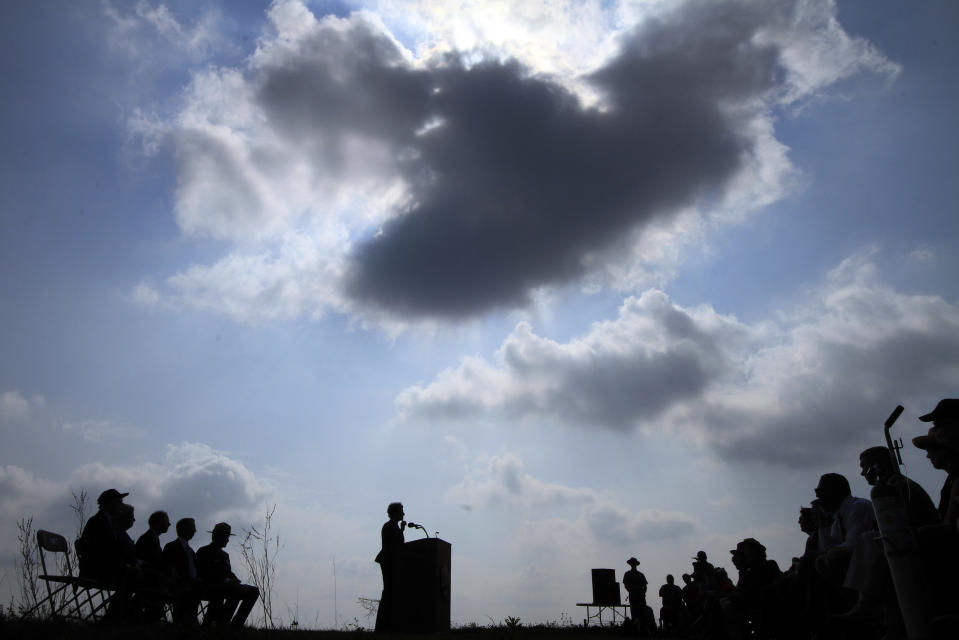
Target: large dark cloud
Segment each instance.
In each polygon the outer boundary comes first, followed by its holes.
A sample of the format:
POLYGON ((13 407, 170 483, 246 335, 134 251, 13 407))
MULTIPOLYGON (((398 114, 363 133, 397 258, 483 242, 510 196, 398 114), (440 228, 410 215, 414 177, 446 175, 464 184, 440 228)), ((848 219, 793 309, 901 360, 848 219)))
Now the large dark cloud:
POLYGON ((647 221, 717 194, 753 151, 756 140, 746 125, 757 115, 762 100, 776 86, 777 48, 758 44, 754 36, 770 17, 756 8, 693 4, 631 33, 617 56, 586 79, 601 97, 600 107, 588 108, 568 89, 509 60, 468 65, 454 57, 420 70, 406 63, 391 40, 363 22, 320 30, 295 53, 259 70, 258 97, 271 119, 291 137, 307 137, 317 145, 316 159, 331 168, 350 167, 343 150, 359 143, 381 148, 410 188, 406 207, 391 218, 376 236, 354 247, 345 289, 361 305, 409 316, 463 317, 496 307, 522 305, 535 288, 569 282, 585 274, 590 257, 628 241, 647 221))

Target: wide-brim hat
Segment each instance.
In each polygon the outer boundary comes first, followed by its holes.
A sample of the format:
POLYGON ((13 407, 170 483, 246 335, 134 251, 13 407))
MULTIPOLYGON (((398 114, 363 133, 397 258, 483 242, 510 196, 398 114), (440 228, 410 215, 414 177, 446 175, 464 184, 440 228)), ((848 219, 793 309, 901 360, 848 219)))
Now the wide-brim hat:
POLYGON ((228 523, 222 522, 221 523, 217 523, 209 533, 216 535, 217 534, 224 534, 230 536, 237 535, 232 533, 231 527, 228 523))
POLYGON ((640 564, 641 564, 639 560, 638 559, 634 557, 630 557, 626 562, 628 565, 632 566, 636 566, 640 564))
POLYGON ((111 488, 104 491, 98 496, 97 503, 100 505, 120 500, 129 495, 129 493, 122 493, 115 489, 111 488))
POLYGON ((754 538, 747 538, 737 543, 736 549, 730 550, 730 554, 734 554, 748 547, 752 547, 761 550, 759 551, 764 551, 767 549, 759 541, 754 538))
POLYGON ((931 412, 919 417, 920 421, 926 422, 937 421, 935 422, 946 421, 959 421, 959 399, 952 398, 948 398, 940 401, 931 412))

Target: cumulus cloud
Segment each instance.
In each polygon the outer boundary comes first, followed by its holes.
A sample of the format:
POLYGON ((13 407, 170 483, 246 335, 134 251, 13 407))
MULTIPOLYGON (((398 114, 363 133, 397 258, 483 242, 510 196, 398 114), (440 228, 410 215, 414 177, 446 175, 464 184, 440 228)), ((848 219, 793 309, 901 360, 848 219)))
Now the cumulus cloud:
POLYGON ((168 445, 162 461, 145 463, 134 466, 94 463, 82 466, 72 473, 70 486, 97 487, 115 487, 132 495, 127 501, 135 505, 147 505, 148 509, 163 508, 171 512, 171 517, 196 517, 199 523, 241 514, 246 515, 262 506, 270 494, 270 488, 240 461, 205 444, 185 442, 179 445, 168 445))
MULTIPOLYGON (((403 48, 372 12, 318 19, 301 3, 289 1, 271 6, 269 30, 243 69, 209 69, 195 76, 179 114, 162 126, 140 119, 151 133, 162 129, 180 165, 175 214, 182 232, 236 241, 238 247, 213 265, 195 265, 158 285, 140 289, 139 298, 214 309, 245 319, 261 317, 273 291, 284 290, 277 315, 336 310, 376 317, 460 318, 495 308, 526 305, 535 291, 568 284, 634 286, 653 265, 676 254, 651 247, 650 233, 672 245, 702 228, 703 220, 731 220, 786 194, 793 170, 773 128, 773 110, 813 95, 863 69, 892 76, 897 69, 865 42, 846 35, 836 21, 834 3, 685 3, 643 15, 639 25, 625 25, 621 6, 606 15, 579 15, 568 6, 555 19, 599 25, 587 38, 611 44, 589 70, 561 64, 556 50, 541 57, 522 19, 513 35, 488 42, 493 51, 464 54, 462 33, 444 10, 417 9, 419 29, 436 24, 435 40, 413 53, 403 48), (317 252, 313 260, 288 250, 291 236, 305 236, 317 252), (594 105, 583 101, 583 85, 597 96, 594 105)), ((538 5, 522 11, 529 25, 542 21, 546 8, 538 5)), ((495 6, 482 15, 501 22, 495 6)))
POLYGON ((20 422, 28 420, 34 411, 45 404, 45 398, 41 395, 34 395, 30 397, 25 397, 19 390, 15 389, 0 394, 0 421, 7 422, 20 422))
POLYGON ((625 302, 616 320, 594 324, 586 336, 561 344, 537 335, 522 322, 497 351, 494 363, 473 357, 438 375, 432 383, 408 388, 397 396, 397 406, 406 417, 444 420, 480 416, 499 419, 540 418, 587 428, 630 429, 640 427, 672 430, 708 444, 724 458, 798 466, 841 459, 874 439, 875 428, 896 403, 928 405, 933 397, 948 395, 959 383, 959 307, 937 296, 902 293, 881 282, 869 250, 843 261, 802 304, 780 313, 776 321, 748 324, 707 307, 684 308, 668 300, 663 292, 651 291, 625 302))
POLYGON ((670 301, 665 293, 654 289, 624 302, 617 319, 594 324, 587 335, 564 344, 536 335, 529 323, 521 322, 496 353, 495 365, 476 357, 465 358, 458 367, 444 371, 429 385, 411 387, 398 394, 397 405, 404 415, 436 419, 454 419, 479 414, 491 414, 504 419, 543 417, 575 425, 598 426, 623 431, 634 428, 640 421, 653 419, 677 404, 699 398, 711 384, 729 373, 744 348, 757 340, 757 331, 738 322, 734 317, 720 315, 707 305, 687 310, 670 301))
POLYGON ((488 507, 504 505, 522 509, 562 506, 593 503, 596 499, 591 490, 570 488, 562 485, 544 482, 525 472, 522 461, 513 454, 491 457, 486 464, 468 472, 462 482, 452 488, 447 496, 465 508, 471 509, 477 506, 488 507))
POLYGON ((468 471, 461 482, 448 491, 447 498, 465 507, 484 509, 506 508, 525 515, 519 538, 542 541, 556 536, 565 531, 570 538, 579 537, 579 544, 585 535, 602 544, 619 545, 674 538, 692 533, 697 530, 698 525, 692 517, 682 512, 652 509, 634 512, 589 488, 576 488, 544 481, 525 471, 523 461, 515 454, 508 453, 498 456, 493 456, 468 471), (558 518, 554 514, 565 508, 571 508, 576 514, 570 518, 558 518), (543 529, 550 529, 553 534, 543 535, 543 529))

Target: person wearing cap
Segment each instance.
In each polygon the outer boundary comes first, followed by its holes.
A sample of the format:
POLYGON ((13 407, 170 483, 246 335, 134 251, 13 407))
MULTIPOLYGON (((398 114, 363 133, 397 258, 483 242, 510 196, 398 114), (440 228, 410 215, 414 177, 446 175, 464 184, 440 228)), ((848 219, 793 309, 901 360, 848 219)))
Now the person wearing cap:
POLYGON ((697 586, 701 595, 705 595, 709 592, 717 591, 718 583, 714 566, 709 562, 705 551, 700 550, 692 559, 693 572, 692 574, 694 582, 697 586))
POLYGON ((98 511, 87 520, 77 544, 80 577, 91 579, 106 584, 114 585, 119 578, 119 565, 118 540, 114 519, 119 516, 122 509, 123 499, 130 493, 122 493, 113 488, 103 491, 98 498, 98 511))
POLYGON ((914 438, 913 442, 916 447, 925 450, 927 457, 934 468, 946 471, 947 477, 940 492, 939 513, 941 522, 955 524, 959 513, 959 505, 956 500, 959 496, 959 485, 956 481, 959 476, 959 399, 942 399, 933 411, 920 417, 920 421, 932 423, 927 435, 914 438))
POLYGON ((204 624, 215 622, 242 627, 259 596, 259 589, 252 585, 243 584, 232 571, 229 556, 224 550, 233 535, 229 523, 222 522, 216 524, 211 532, 211 543, 197 550, 195 558, 197 574, 207 591, 209 598, 209 609, 204 624))
POLYGON ((644 574, 637 569, 640 563, 637 558, 631 557, 626 562, 631 568, 624 573, 622 583, 627 592, 630 604, 630 614, 634 624, 642 631, 646 626, 647 610, 646 597, 648 582, 644 574))
POLYGON ((956 603, 959 599, 956 577, 959 573, 959 534, 956 527, 959 514, 959 399, 942 399, 931 412, 920 417, 920 421, 933 423, 927 434, 913 439, 915 446, 926 451, 926 455, 933 467, 946 472, 947 476, 941 491, 938 512, 941 518, 941 523, 920 528, 917 535, 929 590, 933 598, 933 611, 956 615, 956 603))

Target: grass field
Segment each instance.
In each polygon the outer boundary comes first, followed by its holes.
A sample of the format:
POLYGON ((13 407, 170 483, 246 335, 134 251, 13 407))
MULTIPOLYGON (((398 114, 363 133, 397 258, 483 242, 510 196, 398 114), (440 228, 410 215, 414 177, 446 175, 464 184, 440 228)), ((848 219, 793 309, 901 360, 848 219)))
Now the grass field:
MULTIPOLYGON (((98 624, 79 624, 60 621, 22 621, 0 619, 0 637, 18 640, 118 640, 122 639, 151 640, 186 640, 197 638, 217 640, 347 640, 360 637, 373 638, 374 634, 368 631, 299 630, 236 629, 226 628, 198 629, 184 629, 165 624, 117 626, 98 624)), ((434 640, 538 640, 542 639, 571 640, 627 637, 621 629, 608 627, 564 627, 539 625, 509 627, 501 626, 459 628, 447 632, 421 635, 415 634, 375 635, 376 638, 395 638, 408 640, 418 637, 425 637, 434 640)))

